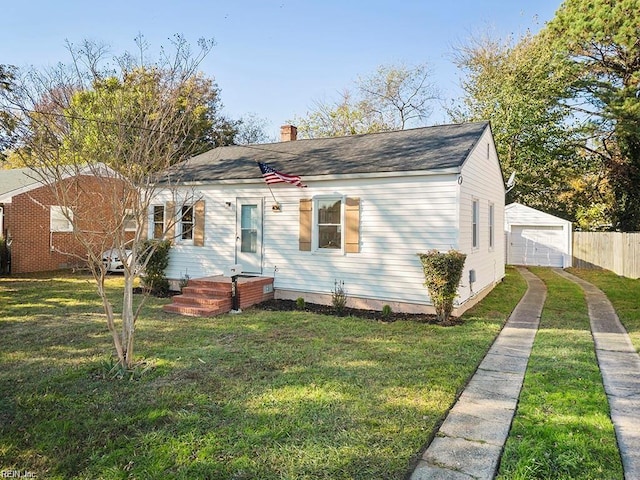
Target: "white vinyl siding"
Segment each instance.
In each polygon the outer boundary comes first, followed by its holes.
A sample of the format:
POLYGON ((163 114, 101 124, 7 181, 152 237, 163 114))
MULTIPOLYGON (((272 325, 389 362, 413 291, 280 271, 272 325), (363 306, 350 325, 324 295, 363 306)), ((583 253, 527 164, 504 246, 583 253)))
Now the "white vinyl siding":
POLYGON ((457 230, 456 179, 454 175, 430 175, 423 177, 313 182, 313 198, 336 198, 336 191, 346 198, 360 198, 359 253, 347 253, 343 250, 330 255, 324 250, 299 251, 299 199, 309 198, 309 191, 286 185, 271 186, 281 211, 272 210, 273 199, 265 190, 264 184, 228 185, 200 189, 198 193, 206 199, 208 205, 220 205, 215 209, 207 209, 205 225, 207 238, 216 238, 198 251, 188 245, 178 244, 173 247, 166 277, 179 279, 186 272, 192 278, 223 273, 224 267, 235 263, 236 209, 225 205, 228 199, 260 196, 264 197, 263 262, 262 275, 275 277, 275 288, 314 293, 330 293, 336 279, 343 280, 350 296, 422 304, 429 303, 422 268, 416 254, 433 249, 447 250, 457 246, 457 230))
POLYGON ((504 229, 504 181, 489 129, 487 129, 475 148, 470 154, 461 171, 462 181, 460 187, 460 250, 467 254, 461 285, 459 289, 460 300, 475 294, 493 283, 500 281, 505 275, 504 260, 505 256, 504 229), (479 200, 479 248, 473 248, 473 235, 471 214, 473 200, 479 200), (493 248, 489 247, 490 227, 490 204, 493 204, 493 232, 493 248), (469 282, 469 270, 476 270, 476 280, 471 286, 469 282), (489 158, 487 158, 487 144, 489 144, 489 158))

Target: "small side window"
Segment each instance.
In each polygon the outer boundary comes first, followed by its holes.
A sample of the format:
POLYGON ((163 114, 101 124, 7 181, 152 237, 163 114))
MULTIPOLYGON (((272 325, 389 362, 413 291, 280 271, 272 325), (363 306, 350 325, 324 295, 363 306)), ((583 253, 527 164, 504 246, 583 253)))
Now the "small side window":
POLYGON ((132 209, 128 209, 125 211, 124 226, 124 230, 127 232, 135 232, 137 227, 137 223, 132 209))
POLYGON ((479 246, 479 200, 473 200, 472 205, 472 248, 478 248, 479 246))
POLYGON ((489 204, 489 248, 492 249, 494 248, 495 234, 495 223, 494 216, 495 208, 494 204, 489 204))
POLYGON ((50 206, 50 232, 73 232, 73 213, 70 208, 59 206, 50 206))

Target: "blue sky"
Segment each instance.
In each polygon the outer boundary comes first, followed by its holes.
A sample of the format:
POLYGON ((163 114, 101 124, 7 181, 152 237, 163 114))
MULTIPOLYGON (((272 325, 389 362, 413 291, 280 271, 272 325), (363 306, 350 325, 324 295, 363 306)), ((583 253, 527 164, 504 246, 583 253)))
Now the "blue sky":
MULTIPOLYGON (((77 43, 85 39, 109 43, 114 54, 135 50, 134 38, 141 32, 154 49, 168 44, 168 38, 178 33, 184 35, 194 46, 199 37, 214 38, 217 45, 201 65, 202 72, 215 79, 221 89, 226 114, 236 118, 252 113, 269 121, 268 131, 275 137, 280 125, 297 115, 302 116, 313 106, 314 100, 332 100, 341 91, 352 86, 357 77, 373 73, 378 65, 404 62, 409 65, 427 62, 433 70, 433 80, 445 100, 459 96, 459 74, 451 59, 453 48, 463 43, 471 36, 489 31, 501 38, 511 35, 519 36, 529 29, 535 32, 552 18, 562 0, 460 0, 453 2, 422 0, 370 0, 366 1, 338 0, 300 1, 242 0, 226 1, 112 0, 105 2, 58 0, 0 0, 0 10, 3 19, 0 31, 0 63, 42 67, 70 60, 65 48, 65 39, 77 43)), ((437 106, 428 123, 443 123, 447 116, 437 106)))

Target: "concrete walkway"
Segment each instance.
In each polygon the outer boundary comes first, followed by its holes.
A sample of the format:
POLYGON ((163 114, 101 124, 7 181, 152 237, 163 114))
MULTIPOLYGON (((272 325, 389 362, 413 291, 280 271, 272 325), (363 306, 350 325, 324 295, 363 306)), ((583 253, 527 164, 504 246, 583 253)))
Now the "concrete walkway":
POLYGON ((640 357, 633 346, 612 305, 603 292, 593 285, 558 268, 556 273, 580 285, 585 293, 597 357, 610 407, 610 414, 615 429, 626 480, 640 480, 640 357))
POLYGON ((414 480, 438 479, 444 480, 494 479, 501 453, 512 423, 530 354, 546 297, 546 287, 540 279, 525 269, 518 270, 528 283, 528 289, 458 400, 449 413, 437 434, 421 458, 410 478, 414 480))

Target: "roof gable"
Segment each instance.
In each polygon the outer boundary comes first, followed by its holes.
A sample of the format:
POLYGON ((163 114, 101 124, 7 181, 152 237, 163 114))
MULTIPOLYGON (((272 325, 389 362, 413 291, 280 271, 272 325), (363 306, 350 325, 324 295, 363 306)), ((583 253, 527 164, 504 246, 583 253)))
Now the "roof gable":
POLYGON ((0 202, 7 200, 16 195, 24 192, 41 185, 34 171, 29 168, 18 168, 20 169, 0 170, 0 202))
MULTIPOLYGON (((5 170, 0 170, 0 203, 6 202, 10 202, 13 197, 47 185, 47 178, 52 178, 51 175, 47 175, 44 169, 35 169, 28 167, 15 169, 5 170)), ((65 167, 64 165, 59 166, 59 177, 54 178, 66 178, 77 175, 103 175, 106 177, 112 177, 118 174, 102 163, 98 163, 91 166, 87 165, 74 168, 74 166, 65 167)))
POLYGON ((571 222, 569 221, 522 204, 515 202, 505 206, 505 216, 508 224, 523 225, 527 224, 536 225, 560 225, 571 224, 571 222))
POLYGON ((365 174, 392 172, 408 172, 460 168, 488 126, 488 121, 462 124, 445 125, 371 134, 301 140, 266 144, 219 147, 189 159, 180 166, 180 177, 183 182, 199 182, 241 179, 261 179, 261 174, 255 162, 268 163, 276 169, 291 174, 306 176, 365 174))

